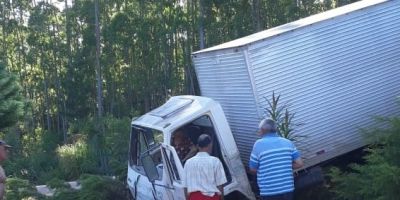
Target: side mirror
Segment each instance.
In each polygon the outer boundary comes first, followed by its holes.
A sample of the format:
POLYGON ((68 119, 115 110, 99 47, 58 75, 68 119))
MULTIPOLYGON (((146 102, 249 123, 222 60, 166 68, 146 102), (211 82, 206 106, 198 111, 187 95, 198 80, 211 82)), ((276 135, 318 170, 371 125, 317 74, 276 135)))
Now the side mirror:
POLYGON ((140 156, 141 162, 144 168, 145 174, 146 172, 147 177, 151 183, 154 183, 154 181, 159 179, 160 177, 160 176, 157 169, 155 164, 151 156, 149 151, 148 151, 144 153, 140 156))

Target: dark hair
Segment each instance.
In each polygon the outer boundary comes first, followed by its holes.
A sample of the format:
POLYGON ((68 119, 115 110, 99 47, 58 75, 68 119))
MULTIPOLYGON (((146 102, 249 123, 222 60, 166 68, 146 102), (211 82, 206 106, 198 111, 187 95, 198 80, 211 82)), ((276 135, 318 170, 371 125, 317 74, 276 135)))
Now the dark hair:
POLYGON ((208 146, 211 142, 212 141, 210 136, 206 134, 203 134, 199 136, 197 143, 200 148, 203 148, 208 146))

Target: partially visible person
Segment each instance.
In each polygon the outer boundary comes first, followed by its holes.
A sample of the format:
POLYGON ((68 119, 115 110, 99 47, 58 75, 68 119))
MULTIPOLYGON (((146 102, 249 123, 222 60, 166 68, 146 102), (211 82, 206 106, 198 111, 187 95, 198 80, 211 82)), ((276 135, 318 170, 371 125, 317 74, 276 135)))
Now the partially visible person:
POLYGON ((3 200, 5 195, 5 191, 6 175, 4 170, 1 165, 3 161, 5 161, 8 157, 8 150, 11 146, 8 145, 5 141, 1 140, 0 141, 0 200, 3 200))
POLYGON ((177 129, 179 130, 175 131, 172 137, 173 145, 177 153, 180 160, 184 163, 186 162, 186 160, 194 156, 197 152, 197 148, 192 142, 189 137, 185 135, 184 131, 181 129, 177 129))
POLYGON ((211 137, 203 133, 198 139, 198 144, 199 152, 193 157, 189 159, 184 167, 183 182, 185 189, 186 198, 189 200, 218 200, 223 199, 223 186, 227 181, 223 167, 221 161, 217 158, 210 155, 212 151, 212 141, 211 137))
POLYGON ((303 166, 303 162, 298 151, 293 143, 289 140, 279 136, 277 133, 277 126, 274 120, 268 119, 263 119, 259 125, 259 134, 263 137, 255 142, 251 155, 249 165, 250 171, 257 174, 257 180, 260 191, 261 200, 292 200, 293 198, 294 184, 293 169, 301 168, 303 166))

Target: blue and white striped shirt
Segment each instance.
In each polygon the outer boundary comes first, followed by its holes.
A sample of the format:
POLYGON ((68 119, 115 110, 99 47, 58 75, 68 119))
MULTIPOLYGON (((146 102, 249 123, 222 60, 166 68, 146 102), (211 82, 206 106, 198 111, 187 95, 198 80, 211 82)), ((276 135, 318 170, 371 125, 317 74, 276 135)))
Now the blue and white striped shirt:
POLYGON ((294 191, 294 184, 293 175, 292 162, 300 157, 300 155, 293 143, 289 140, 281 137, 275 133, 265 134, 264 137, 256 141, 253 147, 249 164, 249 168, 257 170, 257 179, 261 197, 262 196, 268 196, 286 193, 294 191))

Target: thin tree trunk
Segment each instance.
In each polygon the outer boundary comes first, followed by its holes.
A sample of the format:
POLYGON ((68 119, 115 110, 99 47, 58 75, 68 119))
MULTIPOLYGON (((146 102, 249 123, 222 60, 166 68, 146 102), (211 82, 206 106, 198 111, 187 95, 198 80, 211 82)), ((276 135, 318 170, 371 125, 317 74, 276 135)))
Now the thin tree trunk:
POLYGON ((204 0, 199 0, 200 11, 199 20, 199 35, 200 49, 204 49, 205 47, 205 41, 204 24, 204 0))
POLYGON ((96 68, 97 90, 97 114, 98 120, 95 121, 97 121, 98 131, 101 131, 98 135, 97 142, 98 146, 97 144, 98 149, 97 149, 100 160, 100 163, 102 171, 107 174, 109 170, 107 162, 107 156, 104 149, 105 147, 105 137, 104 139, 105 128, 103 124, 103 101, 102 96, 103 98, 102 91, 102 71, 100 63, 100 55, 101 51, 100 46, 100 27, 99 18, 100 14, 99 9, 99 2, 100 1, 96 0, 94 1, 95 11, 95 25, 96 47, 96 51, 95 62, 96 68))
MULTIPOLYGON (((66 78, 67 78, 69 83, 73 82, 72 81, 72 61, 71 42, 71 31, 69 11, 68 5, 68 1, 66 0, 65 1, 65 14, 66 26, 67 52, 68 59, 67 60, 67 74, 66 78)), ((65 145, 67 141, 67 127, 66 127, 68 123, 67 115, 66 98, 64 94, 63 99, 63 118, 62 122, 63 140, 65 145)))
POLYGON ((260 0, 252 0, 252 10, 253 26, 255 31, 258 32, 262 30, 262 25, 260 13, 260 0))
MULTIPOLYGON (((22 60, 22 66, 24 69, 24 73, 22 77, 21 76, 21 80, 22 78, 21 83, 22 81, 21 85, 23 86, 24 92, 24 96, 27 96, 27 83, 24 82, 28 81, 26 79, 27 70, 26 63, 27 54, 26 56, 24 41, 25 41, 23 34, 23 33, 20 32, 22 28, 18 27, 17 32, 17 37, 19 41, 19 44, 21 48, 22 60)), ((23 11, 21 7, 19 10, 20 24, 22 24, 24 23, 23 16, 23 11)))
MULTIPOLYGON (((195 94, 194 84, 192 74, 190 69, 191 67, 191 53, 196 43, 194 31, 190 31, 192 30, 190 29, 195 27, 194 24, 189 24, 186 30, 187 37, 186 42, 184 39, 182 46, 184 54, 185 62, 185 66, 184 64, 186 75, 187 86, 186 90, 188 94, 195 94)), ((196 21, 194 19, 196 15, 195 12, 195 3, 191 1, 187 2, 190 3, 187 7, 188 11, 186 12, 191 13, 192 13, 191 18, 192 16, 192 22, 196 21)))
MULTIPOLYGON (((59 28, 57 24, 57 19, 55 15, 56 23, 52 22, 52 28, 56 30, 57 31, 52 31, 49 29, 48 31, 50 35, 50 39, 51 37, 53 38, 52 47, 53 64, 55 69, 54 70, 54 76, 56 80, 55 82, 56 86, 55 90, 56 92, 56 98, 57 118, 56 126, 57 130, 57 134, 60 135, 62 127, 61 120, 62 122, 62 116, 61 118, 62 112, 62 96, 60 91, 61 89, 61 85, 60 76, 61 72, 60 68, 62 67, 62 63, 60 59, 58 59, 56 50, 58 49, 57 37, 56 32, 58 33, 59 32, 59 28)), ((54 12, 51 13, 55 14, 54 12)))
MULTIPOLYGON (((9 18, 9 16, 6 16, 6 2, 4 2, 3 6, 3 10, 1 11, 3 20, 2 21, 2 47, 4 52, 2 52, 2 55, 0 55, 1 60, 7 60, 7 45, 6 36, 7 38, 6 29, 6 20, 4 20, 9 18)), ((9 4, 11 3, 9 2, 8 2, 9 4)))
MULTIPOLYGON (((49 101, 48 88, 48 84, 46 71, 47 70, 43 69, 44 79, 44 92, 45 92, 44 96, 45 104, 45 110, 46 120, 47 130, 50 131, 51 131, 51 127, 50 110, 49 101)), ((43 53, 40 54, 43 55, 43 53)), ((43 52, 42 50, 41 52, 43 52)), ((42 64, 41 66, 43 66, 42 64)))
POLYGON ((99 15, 99 5, 98 0, 95 0, 95 28, 96 46, 96 50, 95 63, 96 69, 97 89, 97 115, 99 119, 101 119, 103 115, 102 88, 102 73, 100 63, 100 38, 100 34, 99 15))

